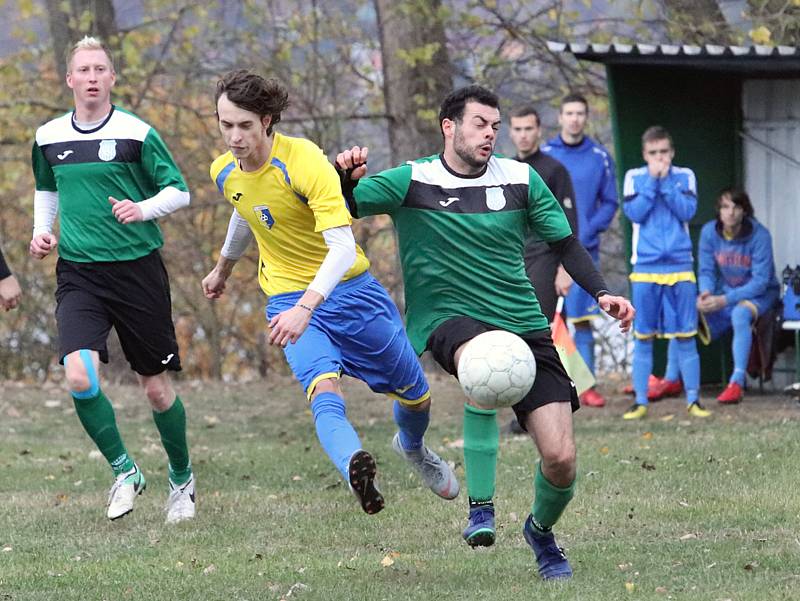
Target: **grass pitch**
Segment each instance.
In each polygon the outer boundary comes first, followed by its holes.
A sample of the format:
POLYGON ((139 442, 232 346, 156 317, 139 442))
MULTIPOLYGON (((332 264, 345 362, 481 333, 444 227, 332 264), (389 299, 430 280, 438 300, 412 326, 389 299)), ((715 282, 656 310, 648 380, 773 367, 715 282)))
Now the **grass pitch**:
MULTIPOLYGON (((575 417, 579 456, 577 494, 555 531, 573 566, 576 576, 567 583, 541 583, 520 529, 531 505, 536 452, 527 437, 502 434, 496 500, 499 536, 493 548, 472 550, 459 537, 466 520, 466 490, 455 501, 445 502, 424 489, 389 445, 394 431, 389 401, 348 380, 348 413, 367 447, 376 457, 387 508, 375 517, 364 514, 318 446, 311 418, 296 383, 282 380, 241 385, 177 383, 190 420, 190 441, 198 486, 198 519, 172 528, 163 524, 167 493, 166 462, 146 401, 136 388, 108 387, 126 444, 146 475, 149 486, 130 516, 113 523, 105 519, 106 494, 111 484, 110 471, 80 427, 67 394, 57 387, 32 388, 7 382, 0 392, 0 601, 244 600, 572 600, 663 599, 754 601, 800 600, 800 476, 799 407, 780 398, 749 396, 742 405, 723 408, 706 399, 714 414, 709 420, 688 420, 682 400, 673 399, 654 404, 646 421, 630 423, 619 418, 631 400, 617 396, 605 410, 581 409, 575 417)), ((434 407, 427 443, 453 463, 464 486, 461 446, 461 397, 454 381, 433 377, 434 407)))

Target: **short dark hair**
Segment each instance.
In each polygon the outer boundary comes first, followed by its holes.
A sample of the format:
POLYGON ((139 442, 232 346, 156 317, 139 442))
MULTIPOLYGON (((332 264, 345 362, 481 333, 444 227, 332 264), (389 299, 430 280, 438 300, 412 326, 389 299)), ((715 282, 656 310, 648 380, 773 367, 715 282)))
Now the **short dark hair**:
POLYGON ((439 121, 440 127, 443 120, 448 119, 452 121, 462 121, 466 104, 471 101, 495 108, 499 108, 499 100, 498 96, 486 88, 478 85, 472 85, 453 90, 441 103, 439 115, 439 121))
POLYGON ((569 94, 562 98, 560 105, 561 110, 566 104, 576 102, 582 103, 585 107, 588 114, 589 107, 588 102, 584 96, 578 93, 573 92, 569 94))
POLYGON ((535 117, 537 126, 541 125, 541 120, 538 111, 531 105, 523 105, 516 108, 510 113, 510 118, 519 118, 526 117, 531 115, 535 117))
POLYGON ((735 188, 726 188, 721 191, 717 199, 716 206, 716 212, 718 217, 721 206, 722 199, 727 195, 734 204, 742 208, 745 215, 752 218, 754 215, 754 210, 749 197, 745 191, 735 188))
POLYGON ((642 135, 641 142, 642 140, 642 148, 647 143, 649 143, 665 139, 669 141, 670 147, 674 148, 673 140, 671 134, 663 127, 659 125, 655 125, 646 129, 642 135))
POLYGON ((215 106, 224 93, 232 103, 241 108, 257 114, 261 117, 270 116, 271 120, 266 133, 271 136, 274 127, 281 119, 281 114, 289 105, 288 92, 281 82, 274 78, 266 79, 246 69, 230 71, 219 80, 216 87, 215 106))

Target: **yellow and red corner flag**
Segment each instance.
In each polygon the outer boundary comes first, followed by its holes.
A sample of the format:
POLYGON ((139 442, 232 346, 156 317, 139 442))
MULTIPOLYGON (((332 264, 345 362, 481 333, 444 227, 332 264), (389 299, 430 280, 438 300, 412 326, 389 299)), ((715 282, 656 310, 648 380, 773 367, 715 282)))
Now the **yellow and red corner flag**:
POLYGON ((595 385, 595 378, 578 351, 563 317, 562 313, 564 298, 559 297, 555 315, 551 327, 551 336, 562 363, 575 385, 579 395, 595 385))

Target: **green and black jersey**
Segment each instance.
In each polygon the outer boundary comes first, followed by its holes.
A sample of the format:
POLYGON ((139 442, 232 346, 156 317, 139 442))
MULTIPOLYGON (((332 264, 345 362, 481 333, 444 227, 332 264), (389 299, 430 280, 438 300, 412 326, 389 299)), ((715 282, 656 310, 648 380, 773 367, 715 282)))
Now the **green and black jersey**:
POLYGON ((110 114, 97 128, 84 131, 75 126, 71 112, 50 121, 38 129, 32 152, 32 163, 37 192, 57 192, 60 217, 59 255, 65 259, 77 262, 99 262, 133 260, 144 256, 162 246, 163 238, 156 220, 121 225, 113 215, 108 197, 140 201, 154 196, 169 185, 185 193, 187 187, 164 142, 152 127, 134 115, 117 107, 112 107, 110 114))
POLYGON ((567 238, 572 232, 562 209, 540 177, 528 164, 493 156, 482 173, 473 177, 455 174, 437 154, 360 180, 353 193, 358 215, 390 214, 398 233, 400 257, 404 276, 408 335, 417 353, 422 352, 432 331, 445 320, 460 316, 467 316, 519 334, 549 328, 525 271, 523 250, 526 239, 532 234, 547 242, 567 238))

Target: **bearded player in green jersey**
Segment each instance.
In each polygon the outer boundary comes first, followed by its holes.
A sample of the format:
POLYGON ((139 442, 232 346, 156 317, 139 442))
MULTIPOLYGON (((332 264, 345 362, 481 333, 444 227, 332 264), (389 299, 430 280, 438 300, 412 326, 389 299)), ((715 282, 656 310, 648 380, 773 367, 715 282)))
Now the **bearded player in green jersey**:
MULTIPOLYGON (((564 213, 550 191, 529 165, 493 155, 500 118, 497 95, 477 85, 453 91, 442 103, 439 119, 444 139, 443 154, 423 158, 366 178, 367 148, 354 147, 337 155, 346 199, 357 216, 389 213, 397 230, 405 287, 408 336, 418 354, 427 349, 444 369, 455 376, 462 349, 470 339, 486 331, 501 329, 520 335, 529 345, 537 361, 537 376, 532 390, 513 408, 521 427, 529 433, 541 457, 534 479, 535 497, 522 533, 534 553, 543 579, 570 578, 572 570, 551 530, 574 494, 576 455, 571 413, 579 407, 575 388, 567 375, 550 338, 549 326, 524 269, 523 248, 530 231, 551 245, 574 280, 593 294, 604 311, 621 321, 621 330, 628 331, 635 311, 625 298, 610 294, 589 255, 573 235, 564 213)), ((496 410, 482 410, 467 400, 464 415, 464 454, 470 506, 469 523, 462 536, 472 547, 493 545, 495 537, 493 500, 498 442, 496 410)))
POLYGON ((96 39, 87 37, 74 45, 67 59, 67 85, 72 89, 76 109, 38 128, 31 158, 37 188, 34 197, 34 229, 29 252, 41 260, 58 246, 56 309, 60 348, 59 355, 80 422, 113 469, 115 480, 108 498, 107 517, 113 521, 132 511, 134 500, 145 488, 145 478, 122 442, 112 406, 98 384, 99 362, 108 363, 106 340, 112 326, 116 330, 125 356, 137 376, 153 410, 153 417, 169 460, 168 524, 182 521, 195 516, 195 489, 186 438, 186 412, 171 383, 166 370, 180 371, 179 352, 172 321, 169 279, 158 250, 164 242, 156 219, 189 204, 189 191, 164 142, 148 123, 110 103, 110 94, 116 78, 110 51, 96 39), (60 241, 52 231, 56 215, 60 213, 60 241))

